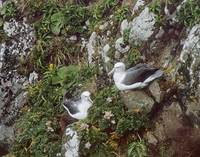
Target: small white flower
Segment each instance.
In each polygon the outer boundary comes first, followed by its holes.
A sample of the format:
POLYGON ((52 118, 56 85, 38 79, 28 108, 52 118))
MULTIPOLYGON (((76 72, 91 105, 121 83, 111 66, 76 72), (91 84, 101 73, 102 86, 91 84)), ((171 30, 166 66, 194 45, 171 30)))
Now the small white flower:
POLYGON ((112 120, 111 122, 112 124, 116 124, 115 120, 112 120))
POLYGON ((57 153, 56 155, 57 157, 61 156, 61 153, 57 153))
POLYGON ((38 75, 34 70, 31 74, 30 72, 29 79, 29 83, 31 84, 35 83, 38 79, 38 75))
POLYGON ((85 123, 82 123, 80 127, 81 130, 87 130, 89 127, 89 125, 85 123))
POLYGON ((111 101, 112 103, 112 98, 110 97, 109 97, 105 100, 110 103, 111 101))
POLYGON ((113 117, 114 116, 111 111, 105 111, 104 114, 104 118, 110 120, 112 116, 113 117))
POLYGON ((83 26, 83 29, 87 29, 87 26, 83 26))
POLYGON ((86 26, 89 26, 90 25, 90 21, 88 20, 85 22, 86 26))
POLYGON ((48 132, 54 132, 54 129, 52 127, 48 126, 47 129, 48 132))
POLYGON ((85 144, 85 148, 89 149, 91 146, 90 142, 88 142, 85 144))
POLYGON ((103 70, 103 67, 101 65, 99 69, 102 70, 103 70))
POLYGON ((78 40, 77 39, 77 37, 78 36, 74 35, 70 37, 69 40, 74 41, 78 40))
POLYGON ((111 35, 111 31, 109 29, 107 32, 107 36, 110 36, 111 35))
POLYGON ((46 126, 51 126, 52 122, 53 121, 47 121, 46 124, 46 126))

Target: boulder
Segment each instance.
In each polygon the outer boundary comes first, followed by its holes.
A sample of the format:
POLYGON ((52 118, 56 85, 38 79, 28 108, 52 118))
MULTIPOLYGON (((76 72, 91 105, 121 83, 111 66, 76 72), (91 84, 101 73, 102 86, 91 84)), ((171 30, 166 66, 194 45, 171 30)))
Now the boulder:
POLYGON ((156 15, 153 13, 149 11, 151 10, 147 7, 145 7, 145 8, 141 13, 140 15, 133 19, 133 20, 130 24, 130 30, 129 39, 131 42, 133 41, 138 44, 139 43, 143 41, 147 41, 150 36, 154 33, 155 26, 154 26, 156 22, 156 15))
POLYGON ((122 98, 129 111, 143 111, 150 112, 154 104, 154 100, 145 93, 146 92, 140 91, 127 91, 129 92, 124 92, 120 95, 122 95, 122 98))
POLYGON ((155 98, 156 102, 158 102, 158 103, 162 101, 163 97, 163 91, 162 93, 158 82, 156 81, 154 81, 150 84, 149 89, 153 97, 155 98))

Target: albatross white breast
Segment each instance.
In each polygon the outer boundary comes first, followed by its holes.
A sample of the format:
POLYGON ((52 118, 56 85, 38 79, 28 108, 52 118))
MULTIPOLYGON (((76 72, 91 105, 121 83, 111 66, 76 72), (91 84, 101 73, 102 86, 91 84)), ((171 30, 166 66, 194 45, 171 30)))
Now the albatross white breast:
POLYGON ((81 98, 80 99, 76 101, 70 100, 64 100, 63 105, 64 108, 66 109, 70 116, 76 119, 81 120, 79 119, 84 119, 86 118, 88 114, 88 110, 92 105, 93 102, 90 97, 90 92, 86 91, 85 91, 81 94, 81 98))

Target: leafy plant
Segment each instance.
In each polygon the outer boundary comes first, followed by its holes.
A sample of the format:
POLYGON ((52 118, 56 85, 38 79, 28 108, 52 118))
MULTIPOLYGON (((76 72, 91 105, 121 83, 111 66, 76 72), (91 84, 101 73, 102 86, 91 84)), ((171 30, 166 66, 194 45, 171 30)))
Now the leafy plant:
POLYGON ((65 17, 62 11, 55 13, 51 16, 50 21, 51 19, 51 26, 50 24, 51 31, 55 34, 59 34, 65 23, 65 17))
POLYGON ((147 157, 147 148, 144 141, 140 139, 139 141, 136 141, 129 144, 128 151, 128 157, 147 157))
POLYGON ((129 66, 137 64, 141 59, 141 55, 138 49, 136 48, 131 48, 131 49, 128 54, 126 60, 126 61, 128 64, 127 65, 129 66))
POLYGON ((86 20, 89 19, 90 15, 90 11, 86 8, 78 5, 67 5, 60 8, 54 5, 48 9, 49 7, 47 4, 46 8, 43 9, 43 17, 40 21, 35 24, 35 27, 38 33, 36 34, 40 37, 46 37, 47 35, 51 35, 51 33, 53 33, 57 35, 63 31, 64 32, 71 34, 79 33, 83 33, 85 31, 83 27, 85 23, 86 20))
POLYGON ((80 150, 80 154, 81 152, 82 156, 93 157, 103 156, 106 155, 110 157, 111 153, 110 154, 111 150, 106 144, 107 138, 108 140, 108 135, 104 132, 103 132, 99 129, 94 126, 92 126, 87 130, 83 130, 79 133, 81 138, 80 150), (88 141, 91 145, 91 146, 88 150, 85 146, 85 145, 88 141))
POLYGON ((111 124, 111 120, 113 120, 117 122, 125 113, 125 109, 118 92, 114 87, 108 87, 106 88, 105 88, 95 95, 94 106, 96 107, 92 107, 89 113, 88 120, 89 118, 90 123, 94 124, 99 128, 102 130, 108 129, 109 127, 110 131, 111 131, 115 129, 116 125, 111 124), (115 113, 109 120, 105 118, 104 119, 105 112, 109 111, 107 112, 115 113), (112 99, 112 101, 110 102, 105 99, 112 99))
POLYGON ((128 44, 129 43, 129 39, 130 29, 125 29, 123 33, 123 39, 125 44, 128 44))
POLYGON ((120 8, 115 11, 114 16, 115 20, 119 22, 121 22, 123 20, 130 14, 128 6, 124 6, 120 8))
POLYGON ((194 26, 194 25, 199 23, 200 21, 200 1, 192 0, 187 0, 181 7, 180 11, 178 13, 178 17, 179 21, 185 25, 185 26, 190 27, 194 26))
POLYGON ((156 22, 159 26, 160 25, 163 23, 164 17, 162 13, 163 6, 162 8, 161 3, 161 1, 160 0, 156 0, 154 1, 153 1, 149 7, 151 12, 153 12, 156 16, 156 22))
POLYGON ((111 10, 115 10, 117 5, 121 2, 118 0, 104 0, 100 3, 98 3, 91 8, 91 12, 90 23, 91 26, 89 27, 94 27, 97 23, 109 14, 111 10))
POLYGON ((147 116, 143 113, 127 113, 127 115, 121 118, 117 124, 116 132, 121 135, 123 135, 129 131, 137 131, 143 127, 146 127, 148 123, 147 124, 148 120, 147 116))
POLYGON ((0 11, 0 15, 1 15, 5 18, 10 18, 16 16, 17 10, 17 8, 14 2, 10 1, 6 1, 0 11))

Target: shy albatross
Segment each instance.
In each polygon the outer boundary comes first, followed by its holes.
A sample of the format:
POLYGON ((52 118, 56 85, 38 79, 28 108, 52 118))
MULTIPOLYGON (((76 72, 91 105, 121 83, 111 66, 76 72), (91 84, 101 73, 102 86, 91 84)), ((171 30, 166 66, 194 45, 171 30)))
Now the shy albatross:
POLYGON ((160 70, 156 68, 149 66, 151 65, 141 63, 131 68, 126 70, 125 65, 125 64, 121 62, 117 62, 114 66, 114 68, 107 74, 110 75, 113 73, 113 77, 116 87, 120 90, 125 90, 140 89, 145 87, 149 85, 149 83, 163 75, 163 71, 160 70))
POLYGON ((65 99, 63 103, 63 107, 66 109, 70 116, 74 118, 79 120, 84 119, 86 118, 88 114, 88 110, 92 105, 93 102, 90 97, 90 92, 86 91, 85 91, 81 94, 81 98, 79 100, 75 101, 76 100, 71 100, 65 99))

